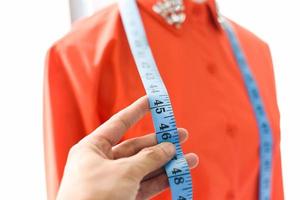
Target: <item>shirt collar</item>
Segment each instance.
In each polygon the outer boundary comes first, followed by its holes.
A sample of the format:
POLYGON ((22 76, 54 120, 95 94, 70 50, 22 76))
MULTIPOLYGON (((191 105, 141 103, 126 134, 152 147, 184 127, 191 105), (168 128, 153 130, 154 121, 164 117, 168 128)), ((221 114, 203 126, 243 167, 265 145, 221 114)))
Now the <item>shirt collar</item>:
MULTIPOLYGON (((137 0, 138 5, 143 9, 149 14, 153 16, 155 18, 165 26, 167 26, 172 29, 176 29, 175 27, 171 27, 171 25, 167 24, 168 23, 164 21, 164 19, 152 10, 153 5, 159 1, 161 0, 137 0)), ((222 30, 222 27, 220 23, 219 22, 219 15, 216 0, 206 0, 206 2, 201 3, 204 4, 208 7, 209 12, 209 16, 211 19, 213 26, 218 30, 222 30)), ((198 3, 192 2, 194 0, 183 0, 186 10, 185 11, 187 15, 188 18, 190 13, 190 10, 188 10, 191 6, 189 5, 193 4, 195 5, 198 3)))

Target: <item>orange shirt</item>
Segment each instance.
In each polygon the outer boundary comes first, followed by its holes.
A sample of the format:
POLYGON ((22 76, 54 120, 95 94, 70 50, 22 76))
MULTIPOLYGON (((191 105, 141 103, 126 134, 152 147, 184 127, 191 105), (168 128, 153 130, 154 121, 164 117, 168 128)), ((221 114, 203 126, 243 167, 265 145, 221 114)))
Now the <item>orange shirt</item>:
MULTIPOLYGON (((178 29, 167 24, 159 15, 152 11, 152 6, 157 0, 137 0, 149 41, 161 75, 170 95, 178 127, 188 128, 191 137, 183 146, 184 152, 194 152, 200 156, 200 166, 192 171, 194 199, 213 200, 253 200, 258 199, 259 135, 255 118, 243 80, 234 57, 227 37, 217 20, 217 13, 214 0, 199 4, 195 3, 190 0, 184 0, 187 17, 182 27, 178 29)), ((130 50, 120 17, 117 3, 104 8, 94 15, 75 24, 71 32, 53 45, 48 54, 45 75, 45 92, 44 105, 46 164, 48 192, 49 199, 54 199, 60 182, 69 149, 83 137, 91 132, 112 115, 145 94, 144 89, 130 50)), ((245 29, 233 23, 235 29, 259 87, 273 133, 274 140, 272 178, 272 200, 283 200, 283 191, 281 170, 279 112, 277 104, 271 56, 267 44, 245 29)), ((125 139, 140 136, 154 131, 150 113, 126 134, 125 139)), ((170 199, 170 194, 167 190, 154 199, 170 199)))

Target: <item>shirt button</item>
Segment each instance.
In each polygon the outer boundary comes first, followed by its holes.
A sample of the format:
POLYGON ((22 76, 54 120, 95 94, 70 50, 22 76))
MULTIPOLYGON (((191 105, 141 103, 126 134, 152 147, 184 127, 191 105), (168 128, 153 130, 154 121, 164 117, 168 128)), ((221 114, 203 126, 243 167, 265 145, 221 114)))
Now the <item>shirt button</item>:
POLYGON ((195 7, 193 7, 192 10, 192 14, 196 16, 199 16, 201 14, 199 9, 198 9, 195 7))
POLYGON ((209 63, 209 65, 208 63, 206 67, 208 72, 213 75, 217 73, 217 66, 213 63, 209 63))
POLYGON ((236 199, 235 193, 231 190, 227 192, 226 196, 226 200, 232 200, 236 199))
POLYGON ((226 129, 226 134, 229 136, 233 138, 234 137, 235 137, 237 131, 237 127, 235 125, 231 124, 227 124, 226 129))

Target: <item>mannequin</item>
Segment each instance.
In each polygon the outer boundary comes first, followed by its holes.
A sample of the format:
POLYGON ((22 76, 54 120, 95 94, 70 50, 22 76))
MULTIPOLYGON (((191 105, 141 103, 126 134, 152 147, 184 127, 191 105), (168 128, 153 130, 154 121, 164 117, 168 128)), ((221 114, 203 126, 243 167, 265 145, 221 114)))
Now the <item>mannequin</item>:
POLYGON ((93 6, 92 1, 86 0, 69 0, 70 10, 71 17, 71 21, 72 23, 78 20, 88 16, 92 14, 93 12, 93 6))
MULTIPOLYGON (((200 156, 200 166, 192 172, 194 199, 216 200, 231 199, 256 200, 258 192, 259 142, 257 124, 239 71, 227 38, 219 21, 215 0, 197 1, 183 1, 185 18, 179 29, 169 23, 160 14, 153 11, 153 6, 159 2, 155 0, 137 0, 150 45, 159 70, 169 92, 178 126, 186 127, 190 133, 190 140, 183 146, 184 152, 194 152, 200 156)), ((103 8, 95 14, 74 24, 72 31, 52 46, 48 54, 45 75, 45 140, 48 196, 50 200, 54 199, 62 175, 69 149, 82 138, 108 119, 115 113, 145 94, 142 84, 129 48, 116 3, 103 8)), ((272 182, 272 200, 283 200, 280 151, 280 126, 272 61, 268 45, 252 33, 237 24, 232 22, 260 90, 274 135, 272 182)), ((153 131, 151 116, 148 115, 125 135, 125 139, 137 137, 153 131)), ((153 199, 157 200, 170 199, 169 190, 153 199)))
POLYGON ((112 3, 112 1, 108 0, 69 0, 70 11, 71 21, 73 23, 80 19, 82 19, 91 15, 102 7, 109 3, 112 3))

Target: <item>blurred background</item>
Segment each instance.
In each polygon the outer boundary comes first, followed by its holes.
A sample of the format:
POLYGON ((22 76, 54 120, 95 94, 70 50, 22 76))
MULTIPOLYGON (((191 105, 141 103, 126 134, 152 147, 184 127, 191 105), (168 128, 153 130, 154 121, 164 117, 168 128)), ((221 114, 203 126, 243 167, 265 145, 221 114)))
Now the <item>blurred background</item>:
MULTIPOLYGON (((12 199, 39 200, 46 199, 43 148, 42 117, 43 75, 45 55, 50 45, 68 32, 71 26, 71 19, 75 20, 83 16, 87 16, 109 3, 114 2, 112 0, 60 0, 12 0, 1 2, 0 9, 0 134, 0 199, 12 199), (70 8, 74 11, 71 16, 70 8)), ((218 0, 222 13, 250 30, 269 43, 272 53, 276 79, 279 107, 281 112, 282 156, 285 196, 287 200, 300 200, 299 186, 300 174, 300 121, 299 117, 300 109, 300 28, 299 24, 300 14, 298 1, 292 0, 279 1, 265 0, 218 0)))

